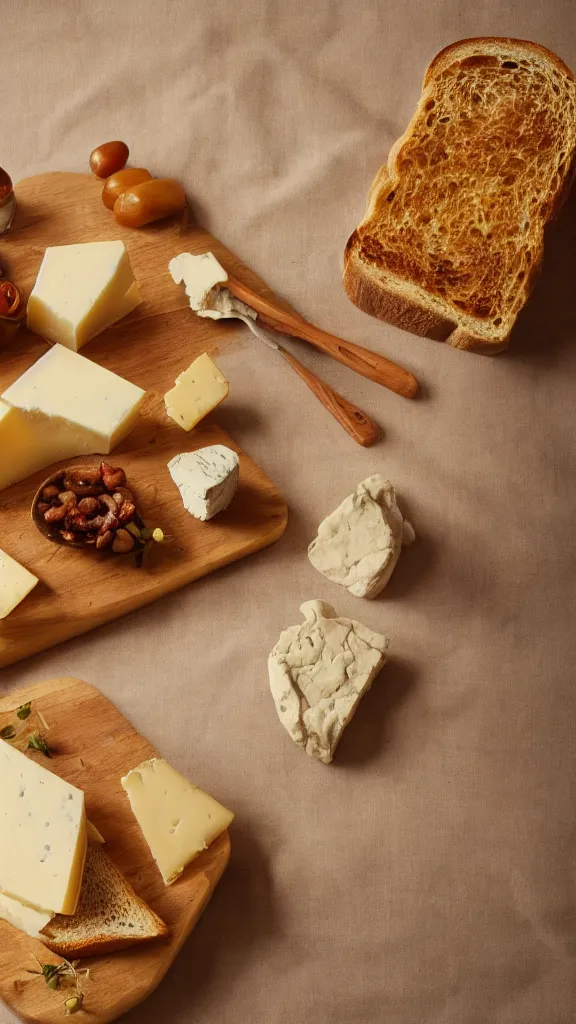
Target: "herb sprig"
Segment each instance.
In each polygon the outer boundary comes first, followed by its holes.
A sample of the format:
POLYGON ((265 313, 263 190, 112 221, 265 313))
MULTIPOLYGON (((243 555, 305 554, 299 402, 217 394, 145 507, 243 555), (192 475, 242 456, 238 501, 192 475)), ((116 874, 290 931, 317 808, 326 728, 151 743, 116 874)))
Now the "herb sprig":
POLYGON ((0 739, 10 743, 23 752, 30 750, 43 753, 48 758, 53 756, 44 734, 49 728, 41 712, 32 709, 32 702, 27 702, 16 709, 14 722, 9 723, 0 729, 0 739))
POLYGON ((49 988, 54 991, 64 989, 69 991, 63 1004, 65 1015, 72 1015, 84 1009, 84 997, 81 987, 81 978, 89 979, 90 971, 87 967, 78 970, 79 960, 69 961, 63 958, 60 964, 42 964, 34 954, 31 954, 40 970, 28 970, 29 973, 39 978, 43 978, 49 988))

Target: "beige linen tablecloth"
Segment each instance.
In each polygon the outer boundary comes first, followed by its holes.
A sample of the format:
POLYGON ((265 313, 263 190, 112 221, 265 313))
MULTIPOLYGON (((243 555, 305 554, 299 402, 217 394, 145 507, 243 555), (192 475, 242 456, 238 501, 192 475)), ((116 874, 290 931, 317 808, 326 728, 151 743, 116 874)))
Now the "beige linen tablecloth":
POLYGON ((343 245, 362 214, 369 182, 412 113, 426 65, 438 49, 459 37, 497 34, 536 39, 576 66, 576 17, 573 0, 385 2, 246 0, 123 0, 4 0, 0 6, 1 163, 16 179, 48 169, 84 170, 92 146, 108 138, 128 138, 138 164, 181 178, 199 205, 206 225, 311 320, 403 362, 423 381, 424 397, 413 404, 300 347, 301 358, 382 423, 386 438, 370 451, 355 446, 284 364, 246 337, 220 359, 233 391, 217 418, 281 487, 290 505, 290 525, 279 544, 127 618, 2 673, 4 690, 52 676, 74 674, 99 686, 174 763, 236 811, 232 862, 206 914, 157 994, 125 1019, 136 1024, 305 1024, 568 1024, 576 1018, 574 814, 576 487, 573 464, 576 369, 576 201, 568 207, 549 247, 545 272, 519 324, 510 354, 492 359, 457 352, 370 319, 347 302, 340 283, 343 245), (292 744, 277 719, 268 688, 266 658, 282 627, 299 621, 299 604, 316 596, 392 637, 390 662, 362 706, 331 767, 316 764, 292 744), (356 599, 315 573, 305 554, 318 522, 364 477, 377 470, 391 477, 418 534, 383 595, 372 603, 356 599))

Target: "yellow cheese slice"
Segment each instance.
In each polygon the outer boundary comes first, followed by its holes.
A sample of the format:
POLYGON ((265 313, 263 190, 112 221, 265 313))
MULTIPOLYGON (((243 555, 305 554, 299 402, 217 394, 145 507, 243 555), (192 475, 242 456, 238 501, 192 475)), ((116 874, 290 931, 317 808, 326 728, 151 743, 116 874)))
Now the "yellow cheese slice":
POLYGON ((27 307, 27 324, 30 329, 45 338, 77 351, 92 338, 134 309, 141 301, 125 246, 122 241, 104 241, 51 247, 47 248, 27 307))
POLYGON ((6 618, 24 599, 38 583, 38 579, 30 572, 5 552, 0 549, 0 620, 6 618))
POLYGON ((83 874, 87 845, 86 822, 83 792, 61 779, 4 741, 0 740, 0 892, 37 910, 49 908, 56 913, 73 914, 76 908, 83 874))
POLYGON ((190 782, 162 759, 150 759, 129 772, 121 781, 130 801, 130 805, 166 884, 171 884, 181 874, 185 867, 213 842, 230 824, 235 816, 212 797, 190 782))
POLYGON ((225 399, 229 392, 229 384, 209 355, 204 353, 194 361, 188 369, 178 376, 174 387, 165 396, 166 409, 169 416, 185 430, 189 431, 202 419, 225 399))

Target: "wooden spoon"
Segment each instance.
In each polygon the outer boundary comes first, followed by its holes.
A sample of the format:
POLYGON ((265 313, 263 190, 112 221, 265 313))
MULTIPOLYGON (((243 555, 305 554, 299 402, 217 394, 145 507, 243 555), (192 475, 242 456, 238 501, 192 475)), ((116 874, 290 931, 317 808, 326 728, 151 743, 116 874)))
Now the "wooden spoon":
POLYGON ((272 302, 258 295, 245 285, 229 275, 225 285, 233 295, 256 311, 263 323, 280 333, 305 340, 321 351, 329 355, 356 372, 374 381, 407 398, 415 398, 419 390, 418 382, 410 372, 382 356, 370 350, 339 338, 312 325, 299 315, 288 312, 272 302))

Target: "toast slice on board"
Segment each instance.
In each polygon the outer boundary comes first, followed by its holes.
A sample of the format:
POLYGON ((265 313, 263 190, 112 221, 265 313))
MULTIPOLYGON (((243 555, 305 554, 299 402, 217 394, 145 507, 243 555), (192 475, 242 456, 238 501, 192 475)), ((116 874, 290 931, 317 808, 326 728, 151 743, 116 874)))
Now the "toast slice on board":
POLYGON ((532 42, 502 38, 480 38, 458 41, 438 53, 427 70, 418 107, 404 135, 393 146, 372 187, 364 220, 349 239, 345 253, 344 287, 351 300, 367 313, 414 333, 446 342, 453 347, 492 354, 505 348, 517 315, 528 297, 543 254, 544 230, 568 194, 576 164, 576 78, 554 53, 532 42))
POLYGON ((54 952, 65 958, 93 956, 115 952, 137 944, 147 943, 168 934, 168 929, 164 923, 137 895, 99 843, 91 843, 88 847, 84 877, 77 912, 72 916, 56 915, 42 931, 41 938, 45 945, 54 952))

